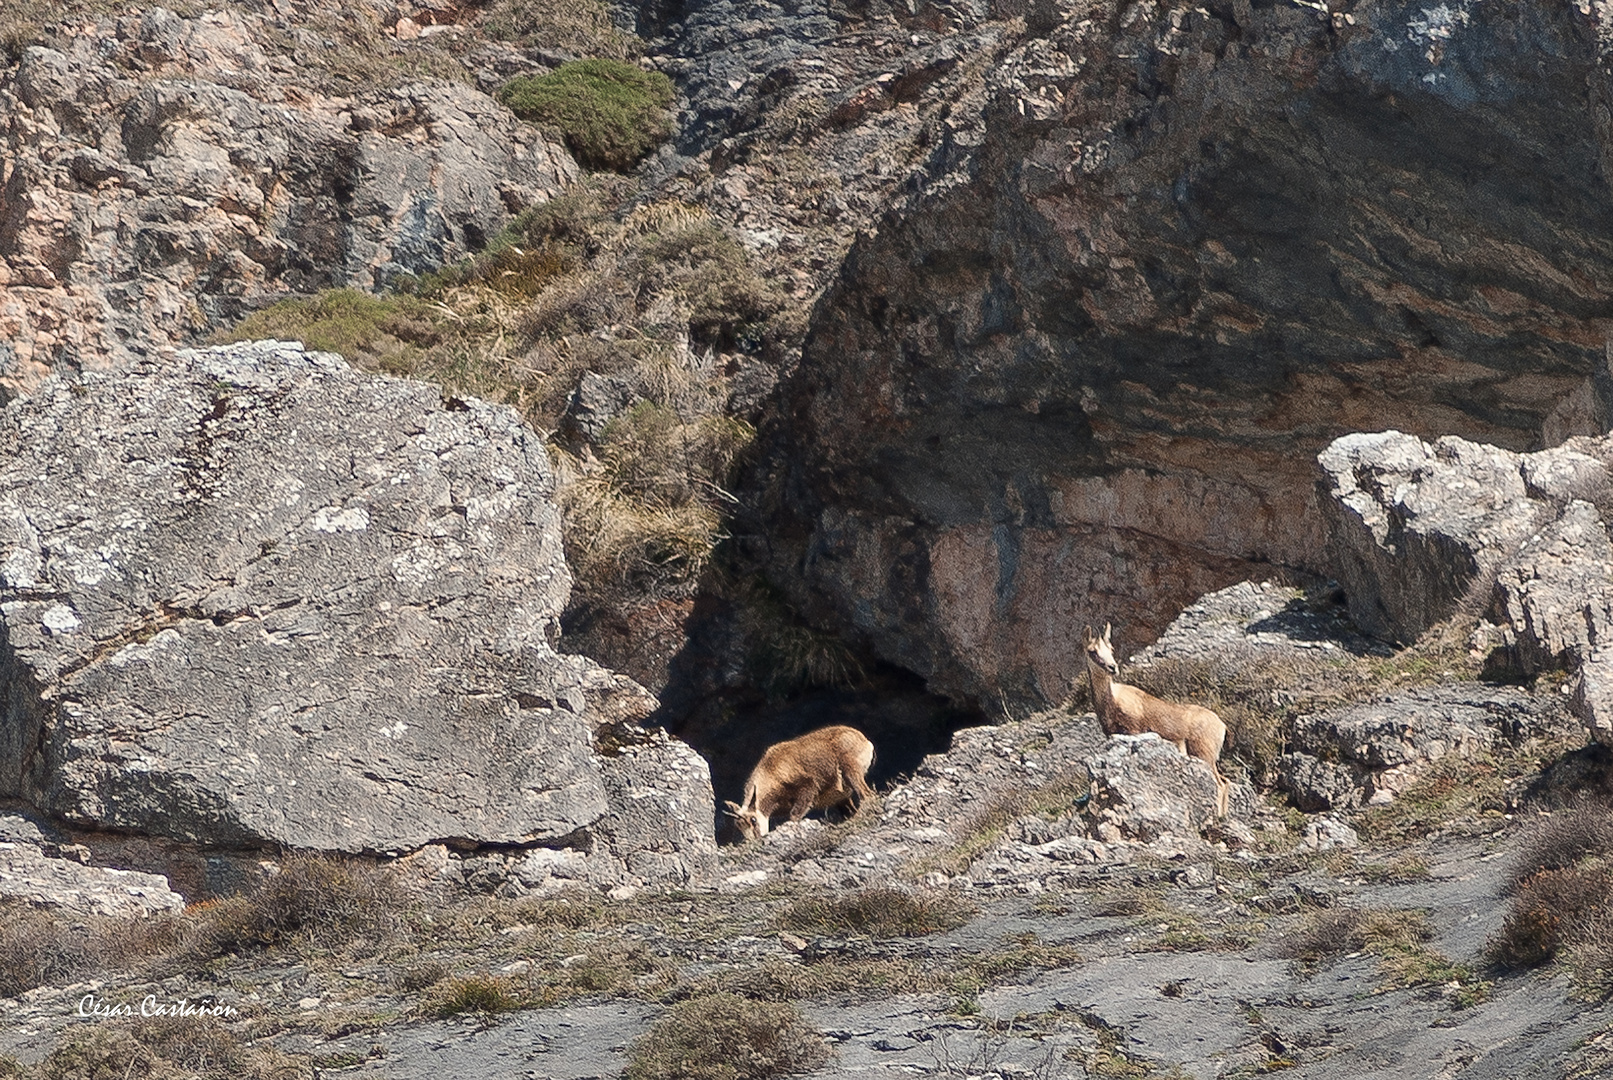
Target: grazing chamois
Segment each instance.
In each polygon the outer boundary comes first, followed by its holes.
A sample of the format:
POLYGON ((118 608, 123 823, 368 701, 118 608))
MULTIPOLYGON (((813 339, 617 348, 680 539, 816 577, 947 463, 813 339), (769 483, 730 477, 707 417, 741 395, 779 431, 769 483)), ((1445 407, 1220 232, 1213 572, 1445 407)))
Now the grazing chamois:
POLYGON ((1196 705, 1166 702, 1136 687, 1115 681, 1120 672, 1112 649, 1110 624, 1106 624, 1102 636, 1097 638, 1088 626, 1084 634, 1085 652, 1095 711, 1106 734, 1140 734, 1152 731, 1185 753, 1203 760, 1209 767, 1217 787, 1217 813, 1224 817, 1228 811, 1229 784, 1219 773, 1217 762, 1227 734, 1226 726, 1213 711, 1196 705))
POLYGON ((874 747, 868 738, 854 728, 836 724, 769 747, 746 781, 742 804, 724 801, 742 837, 753 840, 768 834, 771 816, 787 810, 790 821, 798 821, 811 811, 850 803, 854 814, 871 792, 865 777, 874 759, 874 747))

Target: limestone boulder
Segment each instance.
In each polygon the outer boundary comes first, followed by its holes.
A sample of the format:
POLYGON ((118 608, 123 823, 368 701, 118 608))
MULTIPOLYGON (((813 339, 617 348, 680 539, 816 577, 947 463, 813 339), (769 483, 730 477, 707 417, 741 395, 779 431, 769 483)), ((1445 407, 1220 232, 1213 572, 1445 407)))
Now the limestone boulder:
POLYGON ((1276 770, 1278 788, 1287 791, 1297 807, 1308 812, 1349 809, 1370 802, 1389 802, 1435 763, 1448 756, 1466 757, 1501 746, 1566 732, 1573 726, 1558 695, 1536 695, 1517 688, 1476 683, 1450 683, 1410 689, 1367 702, 1300 717, 1291 722, 1288 738, 1293 751, 1279 759, 1276 770))
POLYGON ((680 760, 673 800, 640 799, 633 829, 617 823, 636 787, 607 779, 594 740, 604 725, 634 726, 655 704, 633 681, 551 647, 570 584, 542 441, 509 409, 450 397, 424 384, 358 374, 337 357, 267 342, 172 355, 74 379, 53 379, 0 414, 0 663, 7 690, 0 718, 0 791, 68 824, 156 835, 203 845, 395 852, 431 845, 592 845, 600 822, 631 851, 660 850, 676 835, 693 852, 712 842, 676 823, 699 819, 690 803, 710 794, 693 762, 680 760))
POLYGON ((1185 755, 1155 734, 1112 736, 1104 748, 1086 762, 1092 777, 1090 810, 1098 837, 1103 840, 1130 839, 1153 843, 1169 836, 1197 838, 1201 829, 1216 817, 1217 789, 1213 776, 1203 762, 1185 755))
POLYGON ((1329 565, 1346 592, 1351 616, 1364 630, 1382 637, 1408 641, 1451 613, 1472 587, 1487 584, 1504 558, 1533 532, 1545 508, 1529 498, 1518 454, 1448 436, 1431 445, 1414 436, 1391 431, 1346 436, 1334 441, 1317 457, 1324 476, 1322 506, 1329 525, 1329 565))

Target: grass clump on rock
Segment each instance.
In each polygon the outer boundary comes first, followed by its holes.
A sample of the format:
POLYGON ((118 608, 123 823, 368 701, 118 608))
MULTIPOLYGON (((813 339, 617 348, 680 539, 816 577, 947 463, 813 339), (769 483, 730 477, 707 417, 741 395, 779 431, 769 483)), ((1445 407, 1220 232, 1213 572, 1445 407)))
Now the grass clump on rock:
POLYGON ((753 1001, 724 992, 679 1002, 632 1047, 626 1080, 763 1080, 811 1071, 824 1063, 830 1055, 822 1037, 792 1004, 753 1001))
POLYGON ((781 913, 780 922, 786 929, 841 934, 865 934, 877 938, 921 936, 961 926, 969 919, 972 909, 962 901, 950 896, 918 893, 891 887, 875 887, 835 896, 810 897, 793 903, 781 913))
POLYGON ((524 120, 556 128, 580 164, 595 170, 628 171, 672 133, 668 111, 673 101, 673 85, 663 73, 646 71, 625 61, 599 58, 569 62, 546 75, 517 77, 504 85, 498 97, 524 120))

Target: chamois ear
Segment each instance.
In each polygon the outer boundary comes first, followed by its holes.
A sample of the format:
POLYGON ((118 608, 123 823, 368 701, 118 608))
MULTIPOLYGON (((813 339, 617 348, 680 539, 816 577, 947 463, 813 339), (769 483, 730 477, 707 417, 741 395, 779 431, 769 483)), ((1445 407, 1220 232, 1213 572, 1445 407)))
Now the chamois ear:
POLYGON ((1094 640, 1093 632, 1091 626, 1084 627, 1083 636, 1083 642, 1085 646, 1090 646, 1094 640))
POLYGON ((743 808, 735 802, 724 800, 724 804, 727 814, 732 817, 738 817, 742 812, 743 808))
POLYGON ((1104 629, 1102 638, 1105 642, 1109 642, 1111 639, 1111 624, 1106 622, 1104 629))

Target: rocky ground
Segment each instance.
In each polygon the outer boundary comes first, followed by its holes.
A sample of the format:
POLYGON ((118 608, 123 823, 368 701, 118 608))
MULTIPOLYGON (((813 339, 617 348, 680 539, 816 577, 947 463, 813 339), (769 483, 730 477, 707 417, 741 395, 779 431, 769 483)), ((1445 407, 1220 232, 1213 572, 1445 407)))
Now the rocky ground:
MULTIPOLYGON (((1150 738, 1105 740, 1089 713, 1059 710, 957 733, 953 746, 882 792, 878 805, 848 822, 786 824, 760 843, 724 847, 714 888, 618 896, 482 879, 495 896, 441 883, 472 878, 470 863, 404 865, 411 898, 389 930, 322 941, 303 932, 199 966, 142 967, 40 986, 5 1001, 0 1051, 43 1070, 77 1040, 102 1040, 125 1021, 76 1017, 80 1002, 191 999, 235 1007, 223 1030, 260 1075, 346 1074, 381 1077, 616 1077, 668 1007, 721 990, 796 1006, 833 1053, 813 1076, 1252 1076, 1283 1069, 1298 1077, 1554 1077, 1595 1075, 1608 1061, 1609 1009, 1577 993, 1566 968, 1512 974, 1491 966, 1486 950, 1508 911, 1508 872, 1532 814, 1562 804, 1566 773, 1596 773, 1554 684, 1529 690, 1465 681, 1463 670, 1397 690, 1381 668, 1355 692, 1369 702, 1427 712, 1429 700, 1493 700, 1513 722, 1502 732, 1427 756, 1393 795, 1311 816, 1239 782, 1230 820, 1198 830, 1213 789, 1203 771, 1150 738), (866 895, 890 885, 929 906, 905 925, 818 922, 804 904, 866 895), (1171 773, 1149 757, 1157 747, 1179 765, 1171 773), (505 997, 474 998, 468 986, 491 986, 505 997)), ((1153 650, 1154 666, 1187 649, 1202 659, 1253 649, 1282 671, 1294 654, 1350 654, 1351 641, 1319 632, 1337 617, 1288 586, 1241 586, 1201 602, 1153 650)))

